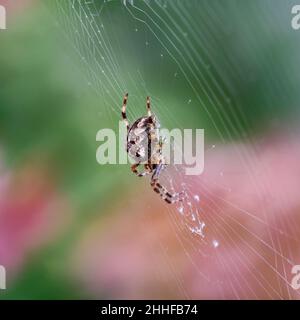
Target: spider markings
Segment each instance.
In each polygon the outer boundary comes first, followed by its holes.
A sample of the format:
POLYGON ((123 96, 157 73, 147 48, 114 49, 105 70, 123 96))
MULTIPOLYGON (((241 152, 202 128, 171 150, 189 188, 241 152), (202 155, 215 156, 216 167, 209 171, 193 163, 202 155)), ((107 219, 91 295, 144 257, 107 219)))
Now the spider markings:
POLYGON ((164 170, 167 165, 162 153, 163 142, 159 134, 159 129, 160 125, 158 120, 155 115, 151 112, 150 97, 146 98, 147 115, 138 119, 130 126, 127 118, 126 111, 128 97, 128 93, 126 93, 123 100, 122 112, 122 116, 127 128, 127 152, 131 158, 132 158, 137 162, 131 166, 131 171, 139 177, 141 177, 152 174, 150 184, 154 191, 159 194, 162 199, 171 204, 183 200, 183 193, 170 193, 159 181, 159 175, 164 170), (137 168, 144 162, 144 172, 139 172, 137 168))

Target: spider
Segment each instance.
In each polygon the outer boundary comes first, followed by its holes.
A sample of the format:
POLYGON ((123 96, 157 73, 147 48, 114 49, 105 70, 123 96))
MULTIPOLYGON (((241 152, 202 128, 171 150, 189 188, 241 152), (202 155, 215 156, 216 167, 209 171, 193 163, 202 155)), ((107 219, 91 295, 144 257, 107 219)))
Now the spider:
POLYGON ((155 115, 151 112, 150 99, 148 96, 146 100, 147 112, 147 116, 144 116, 138 119, 130 126, 126 114, 126 109, 128 97, 128 93, 126 93, 123 100, 122 112, 122 116, 127 128, 127 152, 131 158, 133 158, 135 162, 131 167, 132 172, 139 177, 143 177, 152 174, 150 184, 154 191, 160 195, 160 197, 170 204, 180 201, 182 201, 182 193, 170 193, 159 181, 159 175, 164 170, 167 165, 164 157, 162 154, 163 141, 159 134, 160 123, 155 115), (137 169, 140 164, 144 164, 144 171, 141 172, 137 169))

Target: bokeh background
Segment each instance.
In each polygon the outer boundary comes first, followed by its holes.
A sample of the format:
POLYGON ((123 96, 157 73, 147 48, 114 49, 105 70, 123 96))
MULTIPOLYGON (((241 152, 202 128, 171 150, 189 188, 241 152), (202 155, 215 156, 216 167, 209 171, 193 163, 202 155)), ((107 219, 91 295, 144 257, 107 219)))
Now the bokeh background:
MULTIPOLYGON (((257 0, 248 3, 234 0, 218 1, 142 1, 62 0, 28 1, 0 1, 7 9, 7 30, 0 30, 0 261, 7 271, 7 290, 0 290, 0 298, 7 299, 137 298, 298 299, 300 292, 291 287, 293 265, 300 264, 300 179, 299 84, 300 32, 291 28, 293 1, 257 0), (99 165, 96 161, 96 132, 102 128, 118 129, 123 94, 129 92, 128 113, 131 121, 144 114, 146 96, 151 95, 153 109, 165 128, 205 128, 205 173, 198 177, 176 177, 175 189, 186 183, 189 193, 200 198, 192 204, 197 216, 205 225, 203 238, 189 228, 190 215, 182 216, 175 206, 168 206, 153 193, 146 179, 139 179, 131 174, 129 165, 99 165)), ((166 181, 179 172, 170 168, 166 181)))

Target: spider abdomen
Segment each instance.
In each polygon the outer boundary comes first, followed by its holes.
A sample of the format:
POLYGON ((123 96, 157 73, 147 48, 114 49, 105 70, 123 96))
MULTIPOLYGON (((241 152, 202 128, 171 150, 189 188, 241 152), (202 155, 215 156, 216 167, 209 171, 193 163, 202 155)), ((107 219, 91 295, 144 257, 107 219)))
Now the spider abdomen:
POLYGON ((129 129, 127 137, 127 151, 130 157, 134 159, 137 162, 144 163, 149 162, 149 159, 154 151, 155 146, 159 140, 158 135, 158 130, 153 122, 152 117, 142 117, 134 122, 134 123, 129 129))

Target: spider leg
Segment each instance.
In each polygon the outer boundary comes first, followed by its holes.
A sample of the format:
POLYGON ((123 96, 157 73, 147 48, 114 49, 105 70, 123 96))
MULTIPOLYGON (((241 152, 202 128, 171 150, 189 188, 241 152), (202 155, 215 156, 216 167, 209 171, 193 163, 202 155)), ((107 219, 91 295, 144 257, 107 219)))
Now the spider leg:
POLYGON ((123 99, 122 113, 122 117, 124 121, 127 128, 127 132, 129 129, 129 124, 126 113, 126 109, 128 96, 128 93, 126 93, 123 99))
POLYGON ((160 195, 160 197, 168 203, 170 204, 178 202, 183 200, 181 193, 170 193, 159 181, 158 177, 160 173, 162 168, 162 164, 159 164, 156 168, 152 176, 151 181, 151 185, 154 191, 160 195))
MULTIPOLYGON (((159 139, 157 147, 157 152, 161 155, 162 155, 162 151, 165 141, 162 137, 159 137, 159 139)), ((164 162, 166 161, 165 160, 164 158, 162 162, 164 162)), ((167 165, 164 163, 165 167, 167 165)))
POLYGON ((161 171, 163 168, 163 163, 159 163, 158 165, 155 165, 153 174, 151 180, 151 181, 155 181, 158 180, 158 176, 160 175, 161 171))
POLYGON ((137 167, 141 164, 139 163, 135 164, 134 163, 131 167, 132 172, 138 176, 138 177, 142 177, 146 175, 150 174, 149 168, 147 164, 144 165, 145 171, 143 172, 139 172, 137 169, 137 167))
POLYGON ((183 199, 179 193, 170 193, 165 187, 160 184, 159 179, 153 179, 155 180, 151 180, 151 185, 154 191, 160 195, 160 197, 168 203, 171 204, 175 203, 179 201, 182 201, 183 199))
POLYGON ((147 109, 147 113, 149 117, 152 115, 151 110, 150 102, 150 98, 148 95, 146 101, 147 109))

